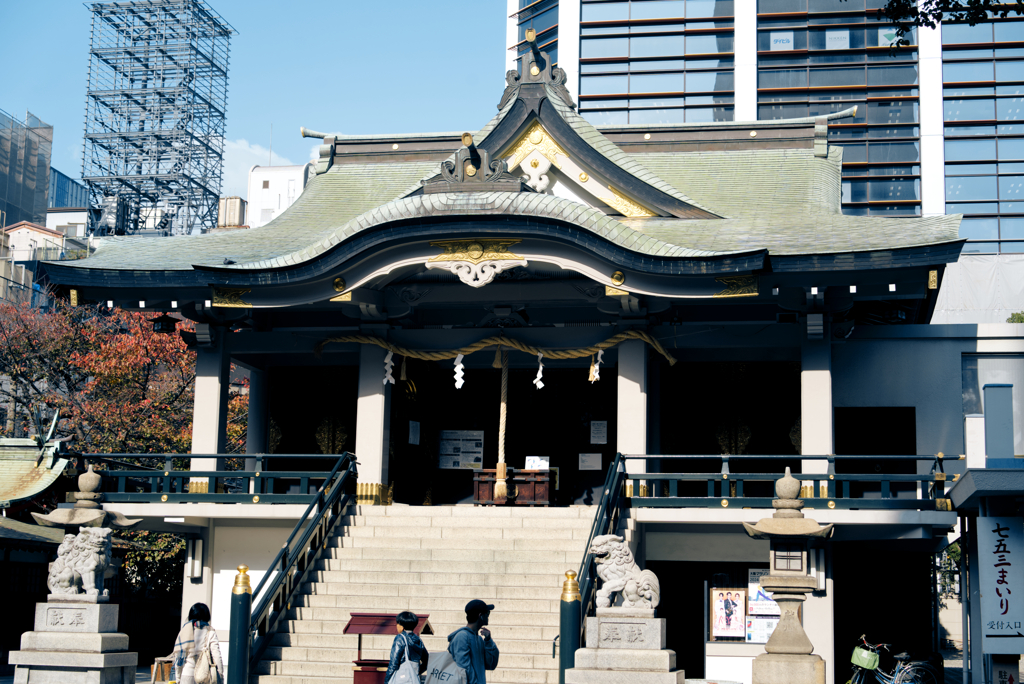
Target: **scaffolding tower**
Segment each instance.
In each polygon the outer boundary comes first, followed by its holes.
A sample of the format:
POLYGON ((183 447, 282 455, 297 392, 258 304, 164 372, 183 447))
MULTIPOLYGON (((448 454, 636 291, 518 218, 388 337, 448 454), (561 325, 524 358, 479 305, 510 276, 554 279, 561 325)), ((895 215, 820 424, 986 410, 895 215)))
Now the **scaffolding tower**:
POLYGON ((89 187, 93 206, 103 210, 95 231, 100 234, 124 234, 155 230, 166 235, 204 232, 216 226, 219 195, 221 188, 228 85, 229 43, 236 31, 202 0, 129 0, 86 2, 92 16, 82 177, 89 187))

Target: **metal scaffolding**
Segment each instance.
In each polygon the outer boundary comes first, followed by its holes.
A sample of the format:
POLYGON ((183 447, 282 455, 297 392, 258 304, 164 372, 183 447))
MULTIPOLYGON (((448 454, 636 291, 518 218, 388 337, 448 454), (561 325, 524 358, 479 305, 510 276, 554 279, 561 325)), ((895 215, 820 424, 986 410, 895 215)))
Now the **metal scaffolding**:
POLYGON ((228 84, 229 42, 236 31, 202 0, 128 0, 85 3, 92 16, 82 178, 89 187, 93 205, 103 209, 96 233, 121 234, 153 229, 170 234, 189 234, 215 228, 221 186, 228 84))

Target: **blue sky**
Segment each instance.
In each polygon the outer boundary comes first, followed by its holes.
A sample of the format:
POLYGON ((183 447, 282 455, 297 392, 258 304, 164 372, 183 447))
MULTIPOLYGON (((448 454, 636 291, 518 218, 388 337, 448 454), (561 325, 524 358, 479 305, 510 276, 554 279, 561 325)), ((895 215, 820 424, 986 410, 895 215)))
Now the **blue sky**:
MULTIPOLYGON (((299 127, 350 134, 477 130, 493 116, 504 86, 506 0, 207 0, 208 4, 239 32, 232 41, 231 52, 224 195, 245 195, 246 172, 253 163, 267 164, 272 123, 274 164, 307 162, 317 141, 299 137, 299 127)), ((74 178, 80 178, 90 20, 90 13, 79 0, 0 0, 0 22, 5 37, 0 43, 0 108, 21 119, 27 110, 54 126, 53 166, 74 178)))

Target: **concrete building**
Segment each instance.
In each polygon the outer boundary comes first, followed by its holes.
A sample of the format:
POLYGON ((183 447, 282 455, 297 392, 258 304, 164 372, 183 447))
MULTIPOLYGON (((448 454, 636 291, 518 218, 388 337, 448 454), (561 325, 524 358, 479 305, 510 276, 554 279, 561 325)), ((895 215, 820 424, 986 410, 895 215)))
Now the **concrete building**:
POLYGON ((3 230, 9 239, 8 245, 12 260, 17 261, 35 261, 51 259, 59 259, 64 247, 65 237, 63 233, 26 221, 22 221, 8 226, 3 230))
MULTIPOLYGON (((946 489, 964 470, 965 414, 985 409, 967 400, 1000 373, 1024 370, 1024 325, 931 325, 944 271, 961 256, 960 216, 866 216, 843 213, 844 153, 817 118, 595 126, 580 114, 549 54, 528 44, 520 71, 507 77, 496 116, 473 135, 326 136, 301 195, 260 229, 155 241, 130 238, 105 242, 90 260, 46 264, 59 295, 155 312, 176 311, 196 322, 197 379, 191 469, 145 477, 142 493, 127 489, 128 474, 109 473, 103 507, 190 537, 182 609, 201 599, 213 607, 214 623, 226 643, 228 599, 238 563, 246 563, 260 586, 254 598, 251 671, 261 684, 288 684, 319 677, 348 681, 357 640, 341 634, 352 612, 430 612, 429 650, 444 648, 470 597, 497 603, 490 627, 505 651, 490 683, 558 682, 559 671, 550 657, 565 570, 593 576, 586 552, 591 533, 621 533, 642 565, 663 577, 660 615, 669 617, 668 643, 688 677, 750 682, 752 660, 773 628, 772 614, 748 604, 768 563, 767 542, 751 540, 741 528, 770 512, 774 480, 789 466, 799 479, 809 516, 837 531, 813 546, 807 571, 816 585, 800 616, 832 684, 849 677, 849 652, 860 633, 934 659, 939 635, 933 559, 958 521, 946 489), (246 470, 221 476, 230 364, 250 369, 246 470), (714 592, 742 596, 743 619, 718 621, 714 592)), ((390 638, 363 639, 363 657, 385 655, 390 638)), ((830 113, 837 125, 854 117, 852 108, 830 113)))
POLYGON ((247 208, 248 224, 250 228, 258 228, 268 223, 293 204, 302 192, 313 172, 313 163, 308 163, 303 165, 285 166, 265 166, 255 165, 249 171, 248 181, 247 208))
POLYGON ((654 130, 670 124, 722 121, 748 121, 824 115, 857 105, 856 116, 830 122, 829 141, 844 149, 842 184, 844 214, 920 216, 964 213, 962 236, 968 239, 961 262, 947 271, 934 323, 999 323, 1020 307, 1024 283, 1024 209, 1024 124, 1020 123, 1024 65, 1017 44, 1024 39, 1024 17, 1014 15, 975 27, 947 22, 939 29, 920 29, 909 35, 911 46, 890 53, 894 33, 878 13, 883 0, 542 0, 508 0, 508 69, 525 49, 525 30, 534 27, 542 44, 557 40, 556 62, 566 71, 568 91, 580 99, 580 112, 596 125, 642 125, 654 130))

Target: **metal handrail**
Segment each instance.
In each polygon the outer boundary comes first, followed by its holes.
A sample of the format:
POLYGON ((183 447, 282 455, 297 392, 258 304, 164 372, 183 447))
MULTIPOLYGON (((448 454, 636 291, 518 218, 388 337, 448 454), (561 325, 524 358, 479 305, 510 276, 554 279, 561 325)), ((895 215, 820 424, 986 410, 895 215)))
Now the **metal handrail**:
POLYGON ((357 462, 354 454, 344 452, 323 484, 320 488, 252 594, 252 599, 256 606, 252 613, 249 628, 251 643, 249 671, 254 673, 264 652, 276 632, 278 624, 290 609, 295 594, 302 586, 319 555, 326 546, 326 540, 341 519, 343 511, 353 497, 349 484, 356 482, 357 462))
POLYGON ((601 499, 598 505, 585 548, 585 553, 579 569, 578 578, 581 600, 581 643, 585 622, 584 618, 588 615, 596 592, 596 585, 592 571, 594 563, 594 554, 589 550, 596 536, 611 533, 617 524, 619 516, 620 503, 623 497, 622 484, 625 477, 624 456, 618 452, 607 473, 601 499))

